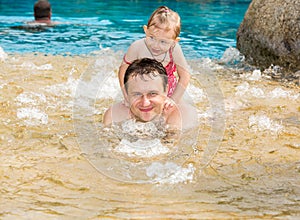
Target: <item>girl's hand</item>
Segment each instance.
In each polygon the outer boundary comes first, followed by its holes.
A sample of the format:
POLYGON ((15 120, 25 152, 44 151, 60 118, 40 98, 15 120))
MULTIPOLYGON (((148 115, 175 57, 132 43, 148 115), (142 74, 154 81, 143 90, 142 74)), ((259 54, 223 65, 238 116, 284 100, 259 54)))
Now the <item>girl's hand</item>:
POLYGON ((164 103, 164 110, 165 112, 170 110, 170 109, 174 108, 175 104, 174 100, 170 99, 172 98, 167 98, 164 103))
POLYGON ((122 102, 122 104, 126 106, 127 107, 129 107, 129 103, 125 98, 122 102))

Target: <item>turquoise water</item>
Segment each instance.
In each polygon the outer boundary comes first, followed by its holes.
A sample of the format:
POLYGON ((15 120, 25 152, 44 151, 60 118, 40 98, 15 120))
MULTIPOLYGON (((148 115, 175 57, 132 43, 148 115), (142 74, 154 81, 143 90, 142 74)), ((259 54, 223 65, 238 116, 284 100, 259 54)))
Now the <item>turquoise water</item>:
POLYGON ((0 45, 7 53, 15 53, 40 52, 50 54, 88 54, 99 49, 108 48, 125 51, 131 43, 133 41, 144 36, 142 26, 147 23, 149 17, 154 9, 161 5, 166 5, 180 14, 182 20, 181 45, 188 59, 207 57, 212 58, 220 58, 224 52, 228 47, 235 47, 236 43, 236 32, 251 1, 250 0, 188 1, 107 1, 85 0, 75 1, 71 0, 57 1, 51 1, 53 14, 52 20, 60 23, 57 27, 48 29, 41 32, 26 31, 14 27, 22 26, 27 22, 33 20, 33 8, 34 0, 25 1, 17 0, 13 1, 9 0, 0 0, 0 45))

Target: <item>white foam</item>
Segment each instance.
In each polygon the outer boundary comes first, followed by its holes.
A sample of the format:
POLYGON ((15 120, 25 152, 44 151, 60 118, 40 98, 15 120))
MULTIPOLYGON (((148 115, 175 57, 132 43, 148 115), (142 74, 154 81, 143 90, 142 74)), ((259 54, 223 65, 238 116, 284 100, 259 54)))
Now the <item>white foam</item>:
POLYGON ((1 46, 0 49, 0 61, 5 61, 5 60, 8 56, 5 52, 1 46))
POLYGON ((14 99, 17 101, 21 104, 29 104, 33 106, 35 106, 41 103, 45 103, 46 102, 46 98, 44 94, 42 94, 31 92, 24 92, 20 94, 14 99))
POLYGON ((200 88, 193 85, 194 84, 189 84, 186 90, 188 95, 191 96, 192 100, 197 103, 198 102, 200 102, 207 98, 206 94, 204 93, 203 89, 200 88))
POLYGON ((256 132, 257 131, 270 131, 271 133, 275 133, 277 134, 281 132, 284 128, 283 126, 271 120, 271 119, 264 115, 258 115, 260 116, 255 115, 251 115, 249 118, 249 127, 256 132))
POLYGON ((49 70, 53 69, 53 68, 52 64, 46 64, 39 66, 38 66, 31 62, 27 61, 23 63, 22 63, 21 67, 29 68, 30 69, 45 70, 49 70))
POLYGON ((78 84, 78 80, 74 79, 73 77, 69 77, 66 83, 57 84, 45 87, 44 90, 49 93, 55 96, 62 97, 73 97, 76 91, 76 89, 78 84))
MULTIPOLYGON (((200 68, 204 68, 204 70, 215 70, 224 69, 224 66, 218 64, 211 59, 209 58, 201 58, 199 62, 198 63, 198 64, 200 68)), ((194 72, 193 70, 193 74, 195 74, 194 72)))
POLYGON ((195 169, 193 165, 194 164, 188 164, 187 168, 182 167, 172 162, 167 162, 163 164, 159 162, 153 162, 148 168, 147 166, 146 172, 147 176, 153 178, 154 181, 158 183, 167 184, 187 183, 188 182, 193 180, 193 176, 195 169))
POLYGON ((263 98, 265 97, 265 93, 264 93, 263 89, 255 87, 254 87, 249 90, 251 91, 249 91, 252 96, 258 98, 263 98))
POLYGON ((289 98, 295 100, 297 100, 299 98, 300 94, 293 94, 289 91, 287 91, 281 88, 276 88, 270 92, 269 96, 272 98, 289 98))
POLYGON ((284 90, 284 89, 278 87, 274 89, 270 92, 265 92, 262 88, 256 87, 251 87, 248 82, 243 82, 243 83, 236 87, 236 91, 235 95, 239 96, 244 98, 249 96, 250 97, 263 98, 278 99, 282 98, 283 99, 287 99, 295 100, 299 99, 300 95, 300 94, 294 94, 293 92, 284 90))
POLYGON ((17 117, 20 119, 24 119, 25 124, 31 126, 39 125, 43 124, 44 125, 48 123, 48 115, 45 113, 36 108, 19 108, 17 111, 17 117))
POLYGON ((246 80, 253 81, 258 81, 262 79, 262 75, 260 70, 255 70, 251 73, 246 73, 241 75, 241 78, 248 79, 246 80))
POLYGON ((236 91, 235 95, 242 97, 248 96, 253 97, 260 98, 264 98, 265 96, 265 91, 264 93, 263 89, 256 87, 250 87, 249 83, 245 82, 240 85, 236 87, 236 91))
POLYGON ((245 82, 243 82, 243 83, 236 87, 236 91, 235 95, 240 96, 244 96, 247 92, 248 91, 250 86, 249 83, 245 82))
POLYGON ((119 93, 121 96, 121 93, 119 83, 117 77, 116 77, 111 74, 105 79, 105 83, 102 84, 101 87, 98 92, 97 97, 98 98, 110 98, 115 99, 119 93))
POLYGON ((238 49, 231 47, 230 47, 226 49, 221 58, 220 61, 227 64, 236 64, 240 62, 243 62, 245 59, 245 57, 240 53, 238 49))
POLYGON ((251 75, 250 75, 246 78, 252 81, 257 81, 261 79, 262 78, 261 71, 259 70, 254 70, 251 75))
POLYGON ((38 66, 37 69, 40 70, 52 70, 53 68, 52 64, 43 64, 45 65, 38 66))
POLYGON ((163 123, 164 122, 160 120, 145 122, 141 122, 137 121, 130 119, 132 120, 127 120, 122 123, 121 127, 123 134, 124 135, 129 138, 142 139, 160 138, 165 136, 164 125, 159 123, 163 123))
POLYGON ((113 24, 111 21, 106 19, 107 20, 103 19, 105 20, 101 20, 99 23, 99 25, 109 25, 113 24))
POLYGON ((242 84, 236 87, 236 91, 235 95, 243 97, 248 96, 256 97, 259 98, 263 98, 265 97, 265 93, 264 92, 261 88, 255 87, 250 87, 249 83, 245 82, 242 83, 242 84))
POLYGON ((122 153, 124 153, 131 157, 137 156, 149 158, 150 157, 159 156, 157 155, 165 154, 169 152, 168 148, 162 145, 160 139, 139 139, 136 141, 131 142, 126 139, 122 139, 120 143, 115 149, 115 151, 122 153))

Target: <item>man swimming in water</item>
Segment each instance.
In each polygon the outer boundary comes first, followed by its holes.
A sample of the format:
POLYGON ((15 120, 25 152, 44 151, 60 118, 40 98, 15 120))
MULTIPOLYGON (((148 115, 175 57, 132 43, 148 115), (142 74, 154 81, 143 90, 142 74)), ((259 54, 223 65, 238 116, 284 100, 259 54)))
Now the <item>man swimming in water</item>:
POLYGON ((180 110, 175 106, 171 108, 165 109, 164 106, 166 99, 168 99, 167 95, 168 89, 168 80, 166 71, 161 63, 153 59, 145 58, 136 60, 131 64, 130 64, 125 73, 124 81, 125 89, 129 102, 129 108, 121 102, 113 105, 105 112, 103 120, 104 125, 109 125, 113 123, 121 122, 130 119, 134 119, 141 122, 146 122, 158 120, 162 118, 169 126, 180 129, 182 126, 180 110))
POLYGON ((34 16, 35 20, 34 22, 38 23, 51 24, 51 18, 52 14, 51 5, 48 0, 38 0, 34 5, 34 16))
POLYGON ((25 25, 16 26, 10 27, 13 29, 17 29, 24 30, 32 32, 38 32, 46 30, 50 27, 54 27, 54 26, 59 23, 51 21, 52 12, 51 5, 49 1, 45 0, 38 0, 34 5, 33 10, 34 8, 34 20, 26 23, 25 25))

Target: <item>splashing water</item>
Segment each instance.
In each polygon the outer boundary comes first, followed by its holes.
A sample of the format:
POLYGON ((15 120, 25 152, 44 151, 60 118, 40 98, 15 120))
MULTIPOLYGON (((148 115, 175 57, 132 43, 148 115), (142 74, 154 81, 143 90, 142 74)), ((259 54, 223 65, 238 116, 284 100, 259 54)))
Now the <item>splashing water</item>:
POLYGON ((241 74, 237 75, 234 70, 211 60, 188 61, 191 67, 192 76, 189 97, 197 107, 199 122, 197 129, 190 130, 180 135, 176 141, 169 141, 164 138, 164 130, 150 124, 145 125, 125 123, 123 129, 129 133, 115 133, 111 130, 106 131, 101 124, 103 113, 113 103, 119 100, 122 93, 118 92, 117 68, 121 54, 106 50, 92 56, 46 56, 37 54, 17 55, 8 55, 4 62, 0 63, 2 72, 0 77, 1 131, 0 137, 1 151, 1 203, 6 211, 1 213, 4 219, 19 218, 61 218, 72 218, 80 216, 84 218, 100 218, 104 216, 136 218, 142 217, 159 218, 225 218, 259 218, 272 217, 293 218, 299 214, 299 135, 300 131, 299 112, 299 86, 271 81, 262 76, 252 78, 253 71, 241 70, 241 74), (143 138, 133 139, 137 133, 143 138), (107 82, 111 83, 110 87, 104 86, 107 82))

